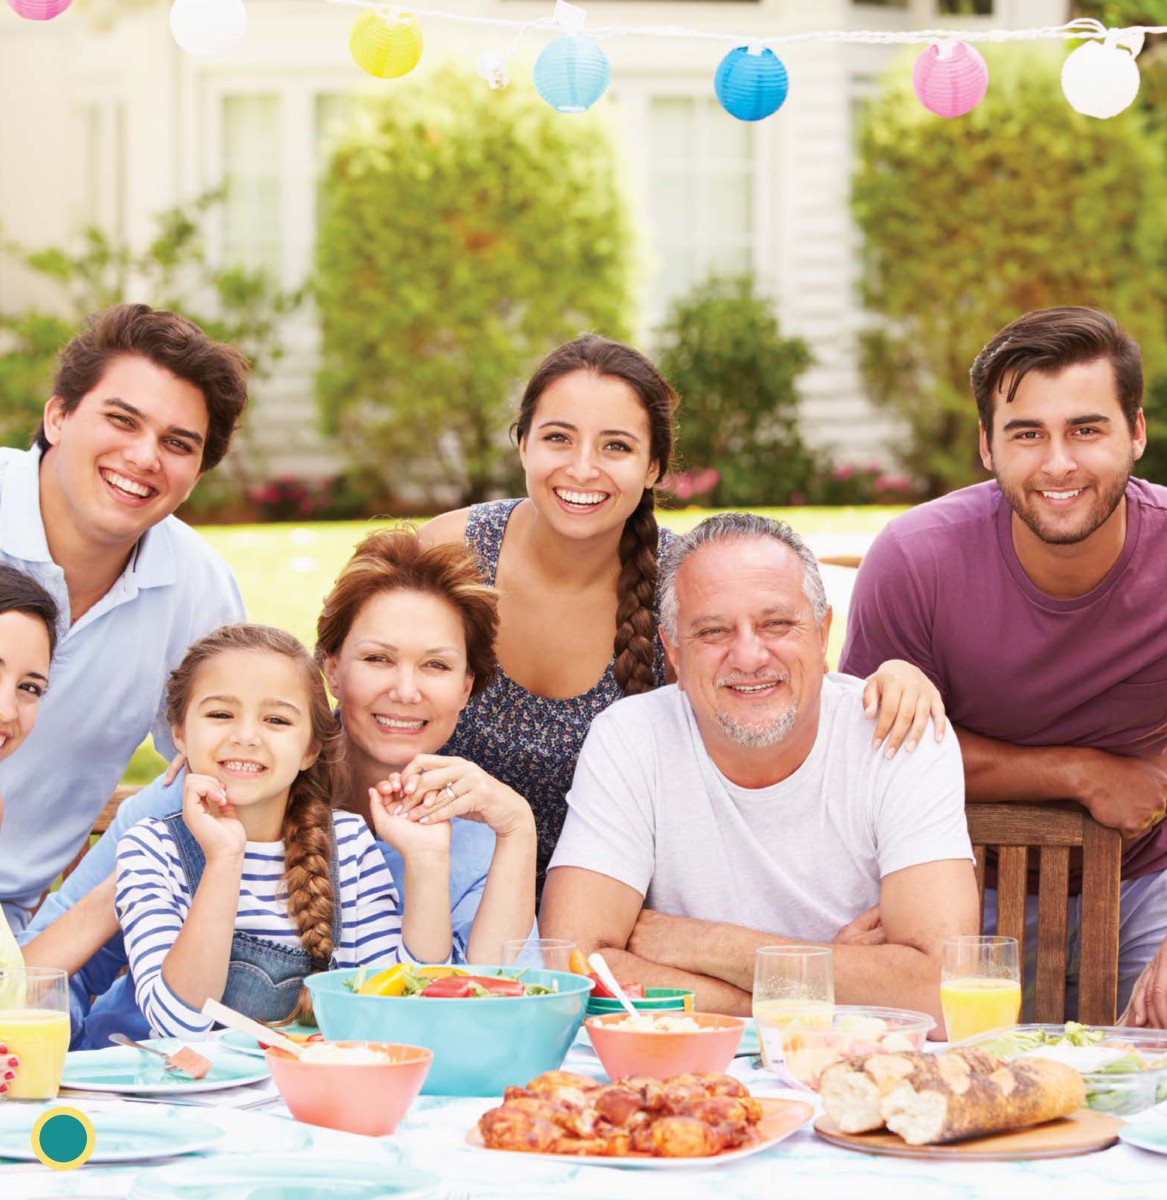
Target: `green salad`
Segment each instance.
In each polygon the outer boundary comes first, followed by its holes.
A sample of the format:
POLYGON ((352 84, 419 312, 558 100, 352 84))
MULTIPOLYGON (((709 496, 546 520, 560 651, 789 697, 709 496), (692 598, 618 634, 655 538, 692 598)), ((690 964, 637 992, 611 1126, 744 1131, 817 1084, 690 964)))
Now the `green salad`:
MULTIPOLYGON (((1135 1111, 1167 1100, 1167 1078, 1160 1080, 1141 1073, 1167 1067, 1167 1054, 1153 1058, 1130 1040, 1108 1035, 1108 1031, 1068 1021, 1062 1029, 1052 1028, 1043 1029, 1023 1028, 978 1042, 976 1048, 1007 1060, 1023 1056, 1048 1058, 1068 1065, 1083 1075, 1087 1090, 1087 1106, 1093 1109, 1118 1113, 1135 1111)), ((1137 1039, 1137 1030, 1131 1030, 1129 1036, 1137 1039)))

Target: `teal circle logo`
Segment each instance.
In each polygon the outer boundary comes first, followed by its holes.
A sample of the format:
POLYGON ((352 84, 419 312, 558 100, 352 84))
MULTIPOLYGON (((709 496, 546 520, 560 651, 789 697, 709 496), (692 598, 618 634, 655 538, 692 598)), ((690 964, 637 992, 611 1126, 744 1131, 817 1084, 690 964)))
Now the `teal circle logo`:
POLYGON ((34 1125, 31 1138, 33 1150, 44 1165, 57 1170, 71 1170, 83 1165, 93 1153, 95 1138, 93 1124, 86 1115, 78 1110, 66 1107, 55 1107, 42 1114, 34 1125))

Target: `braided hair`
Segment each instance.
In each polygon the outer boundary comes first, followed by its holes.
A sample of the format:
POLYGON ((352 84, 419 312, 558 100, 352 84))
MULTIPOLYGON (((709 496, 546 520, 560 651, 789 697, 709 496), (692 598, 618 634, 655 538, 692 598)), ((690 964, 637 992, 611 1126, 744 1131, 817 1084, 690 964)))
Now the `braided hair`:
MULTIPOLYGON (((310 722, 313 742, 321 748, 315 761, 299 772, 291 787, 282 829, 285 851, 284 884, 288 899, 288 911, 299 932, 302 946, 311 958, 311 974, 329 969, 334 950, 332 930, 336 902, 331 879, 332 832, 331 799, 343 768, 340 735, 330 709, 322 677, 307 650, 290 633, 268 626, 243 623, 223 626, 192 644, 180 665, 171 673, 167 690, 167 716, 171 726, 182 726, 200 667, 221 653, 240 650, 273 653, 289 659, 301 669, 310 697, 310 722)), ((313 1020, 310 999, 305 987, 288 1022, 313 1020)))
MULTIPOLYGON (((648 358, 628 345, 589 333, 556 347, 541 363, 526 386, 513 431, 521 443, 528 436, 541 395, 556 380, 578 370, 621 380, 633 390, 644 409, 650 428, 650 458, 658 470, 658 482, 668 472, 674 444, 674 415, 679 401, 676 393, 648 358)), ((625 696, 654 689, 655 603, 659 530, 655 516, 655 488, 646 488, 632 514, 626 519, 619 545, 620 571, 617 584, 617 606, 613 672, 625 696)))

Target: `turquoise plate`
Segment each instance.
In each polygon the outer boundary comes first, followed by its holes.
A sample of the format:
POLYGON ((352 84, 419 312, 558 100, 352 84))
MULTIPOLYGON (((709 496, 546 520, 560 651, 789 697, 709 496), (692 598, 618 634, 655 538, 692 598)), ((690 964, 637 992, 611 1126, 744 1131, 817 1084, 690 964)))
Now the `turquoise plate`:
POLYGON ((213 1158, 193 1164, 176 1164, 136 1175, 129 1200, 322 1200, 422 1200, 440 1195, 440 1180, 433 1174, 402 1167, 390 1160, 360 1162, 303 1155, 213 1158))
MULTIPOLYGON (((130 1117, 113 1113, 97 1114, 87 1113, 94 1129, 94 1147, 88 1163, 115 1163, 172 1157, 214 1148, 226 1136, 222 1129, 209 1123, 186 1119, 175 1112, 169 1118, 137 1113, 130 1117)), ((47 1108, 34 1111, 0 1111, 0 1158, 34 1162, 37 1157, 30 1144, 33 1125, 47 1108)))
POLYGON ((756 1024, 750 1023, 743 1032, 743 1036, 734 1057, 757 1056, 761 1053, 759 1037, 756 1024))
POLYGON ((1167 1154, 1167 1119, 1157 1118, 1124 1123, 1118 1131, 1119 1138, 1124 1142, 1142 1149, 1162 1154, 1167 1154))
MULTIPOLYGON (((231 1052, 216 1052, 214 1045, 199 1044, 199 1050, 213 1059, 211 1070, 204 1079, 194 1080, 184 1075, 167 1073, 161 1060, 130 1048, 114 1047, 93 1051, 76 1051, 67 1054, 62 1080, 63 1087, 97 1091, 174 1095, 213 1091, 256 1082, 269 1077, 266 1065, 252 1057, 231 1052)), ((146 1043, 165 1051, 173 1050, 179 1043, 169 1039, 156 1039, 146 1043)))
MULTIPOLYGON (((264 1053, 255 1037, 234 1030, 227 1030, 223 1034, 219 1042, 235 1051, 257 1057, 262 1057, 264 1053)), ((287 1026, 281 1026, 276 1032, 293 1037, 304 1037, 320 1033, 318 1028, 295 1023, 287 1026)))

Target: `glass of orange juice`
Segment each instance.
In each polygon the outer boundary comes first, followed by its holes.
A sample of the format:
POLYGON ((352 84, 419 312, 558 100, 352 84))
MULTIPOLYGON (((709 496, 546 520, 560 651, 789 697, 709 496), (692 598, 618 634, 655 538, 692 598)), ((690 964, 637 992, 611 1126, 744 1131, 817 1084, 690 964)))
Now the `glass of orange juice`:
POLYGON ((752 1013, 757 1026, 763 1062, 768 1070, 779 1071, 783 1062, 782 1036, 792 1026, 826 1028, 830 1026, 834 1010, 833 953, 829 947, 811 946, 771 946, 756 950, 752 1013))
POLYGON ((1019 946, 1016 938, 995 936, 960 936, 946 939, 943 944, 941 1003, 949 1041, 955 1042, 987 1030, 1015 1025, 1019 1020, 1021 1005, 1019 946))
POLYGON ((66 972, 55 968, 44 968, 0 966, 0 1045, 6 1046, 9 1056, 17 1056, 19 1063, 4 1099, 31 1100, 54 1099, 57 1095, 70 1038, 69 997, 66 972))

